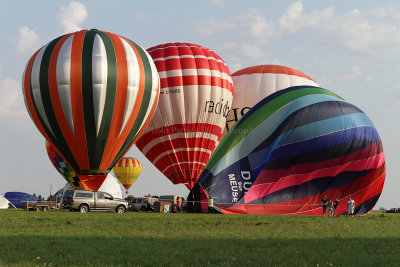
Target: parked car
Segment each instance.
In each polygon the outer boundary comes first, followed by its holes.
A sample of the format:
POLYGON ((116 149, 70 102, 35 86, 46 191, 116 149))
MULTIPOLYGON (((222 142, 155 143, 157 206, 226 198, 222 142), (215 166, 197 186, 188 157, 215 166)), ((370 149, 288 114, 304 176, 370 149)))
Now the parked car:
MULTIPOLYGON (((130 203, 131 207, 130 210, 137 211, 146 211, 147 209, 147 197, 137 197, 139 198, 134 198, 132 202, 130 203)), ((158 198, 152 198, 151 196, 150 201, 150 209, 153 210, 154 208, 154 203, 158 201, 158 198)))
POLYGON ((400 208, 392 208, 390 209, 385 211, 385 213, 400 213, 400 208))
POLYGON ((101 211, 102 210, 114 211, 118 213, 123 213, 127 211, 130 207, 128 201, 122 199, 118 199, 114 198, 111 194, 104 192, 94 192, 86 190, 69 190, 64 193, 63 199, 63 208, 69 209, 71 211, 75 211, 77 210, 83 213, 93 210, 101 211))

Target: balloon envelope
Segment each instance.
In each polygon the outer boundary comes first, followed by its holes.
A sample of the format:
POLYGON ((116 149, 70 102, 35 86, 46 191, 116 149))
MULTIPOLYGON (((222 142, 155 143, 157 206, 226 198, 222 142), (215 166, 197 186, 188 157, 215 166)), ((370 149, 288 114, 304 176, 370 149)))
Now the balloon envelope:
POLYGON ((132 145, 147 125, 152 116, 158 100, 159 90, 159 77, 153 61, 146 51, 134 42, 115 34, 97 30, 84 30, 56 38, 37 51, 28 62, 23 77, 23 91, 26 106, 31 117, 37 127, 46 139, 50 141, 65 160, 75 171, 86 189, 97 190, 103 182, 110 170, 132 145))
POLYGON ((129 191, 128 190, 137 179, 139 177, 142 170, 142 166, 139 160, 129 157, 125 157, 121 159, 120 159, 116 165, 114 166, 113 171, 115 175, 126 190, 127 193, 129 191))
POLYGON ((231 129, 215 151, 197 182, 205 192, 214 199, 215 208, 224 213, 259 213, 282 214, 323 214, 320 204, 321 198, 325 195, 332 199, 340 199, 336 214, 345 214, 347 210, 347 201, 349 197, 355 200, 356 206, 355 213, 361 215, 370 211, 377 201, 381 193, 385 178, 385 159, 381 140, 371 120, 358 108, 350 104, 330 91, 316 87, 299 86, 285 89, 268 96, 255 106, 231 129))
POLYGON ((160 100, 154 116, 144 134, 137 142, 137 146, 150 161, 168 178, 175 184, 183 183, 191 189, 215 148, 226 122, 226 117, 231 105, 233 94, 232 82, 229 70, 223 60, 214 52, 199 45, 184 43, 167 43, 147 49, 154 60, 160 76, 161 87, 160 92, 160 100))
POLYGON ((289 67, 277 65, 260 65, 246 68, 239 70, 232 74, 232 78, 234 86, 234 97, 231 110, 228 115, 226 126, 221 139, 231 127, 249 110, 260 101, 269 95, 275 92, 292 86, 307 85, 318 86, 318 84, 307 75, 295 69, 289 67))

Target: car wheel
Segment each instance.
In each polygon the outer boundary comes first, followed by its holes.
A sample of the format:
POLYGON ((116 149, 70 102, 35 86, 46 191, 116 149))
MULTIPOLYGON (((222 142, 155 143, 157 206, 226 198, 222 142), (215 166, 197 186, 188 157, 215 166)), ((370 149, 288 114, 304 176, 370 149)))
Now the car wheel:
POLYGON ((146 211, 147 210, 145 206, 142 206, 140 210, 142 211, 146 211))
POLYGON ((119 205, 116 210, 117 213, 125 213, 126 211, 126 207, 122 205, 119 205))
POLYGON ((48 207, 43 207, 43 211, 46 212, 48 211, 48 207))
POLYGON ((85 213, 89 211, 89 209, 88 205, 84 204, 83 204, 79 207, 79 211, 82 213, 85 213))
POLYGON ((38 206, 38 208, 37 206, 35 210, 37 211, 41 211, 41 207, 38 206))

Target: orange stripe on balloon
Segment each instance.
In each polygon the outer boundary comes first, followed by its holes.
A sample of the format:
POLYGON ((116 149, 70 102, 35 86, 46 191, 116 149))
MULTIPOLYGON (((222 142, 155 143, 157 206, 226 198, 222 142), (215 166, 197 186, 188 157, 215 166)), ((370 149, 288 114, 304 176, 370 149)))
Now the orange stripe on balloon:
POLYGON ((70 146, 71 151, 74 156, 77 163, 81 170, 86 170, 90 169, 89 164, 87 146, 86 140, 85 125, 84 121, 83 110, 82 83, 82 52, 84 37, 87 31, 88 30, 84 30, 79 32, 74 33, 72 44, 71 57, 70 82, 71 90, 71 103, 74 127, 74 143, 70 146))
MULTIPOLYGON (((118 139, 118 143, 122 142, 122 144, 125 142, 137 118, 141 105, 143 98, 145 82, 145 76, 143 62, 139 53, 134 45, 127 39, 119 35, 118 38, 124 39, 133 50, 135 54, 138 61, 139 71, 140 76, 139 83, 138 91, 136 101, 132 112, 125 126, 118 139)), ((113 154, 116 155, 119 151, 122 145, 120 146, 114 146, 113 150, 113 154)), ((122 156, 123 157, 129 150, 134 143, 136 138, 122 156)), ((111 162, 115 158, 111 158, 111 162)))
POLYGON ((128 70, 125 50, 121 40, 117 35, 107 32, 106 34, 109 36, 113 45, 116 57, 117 73, 117 81, 115 101, 113 114, 109 132, 105 148, 104 149, 103 157, 100 164, 100 169, 107 169, 116 156, 118 152, 121 148, 125 140, 118 138, 123 123, 123 119, 126 103, 127 96, 128 76, 128 70))

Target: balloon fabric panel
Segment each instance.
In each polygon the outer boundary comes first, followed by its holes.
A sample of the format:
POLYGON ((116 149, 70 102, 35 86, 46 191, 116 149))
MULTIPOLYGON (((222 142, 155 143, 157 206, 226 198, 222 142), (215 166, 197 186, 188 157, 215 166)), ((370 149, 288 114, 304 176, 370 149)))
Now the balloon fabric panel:
POLYGON ((56 169, 63 177, 73 188, 74 189, 85 189, 85 188, 77 176, 75 172, 65 161, 59 154, 56 150, 56 149, 50 142, 46 140, 45 143, 48 156, 53 165, 56 169))

